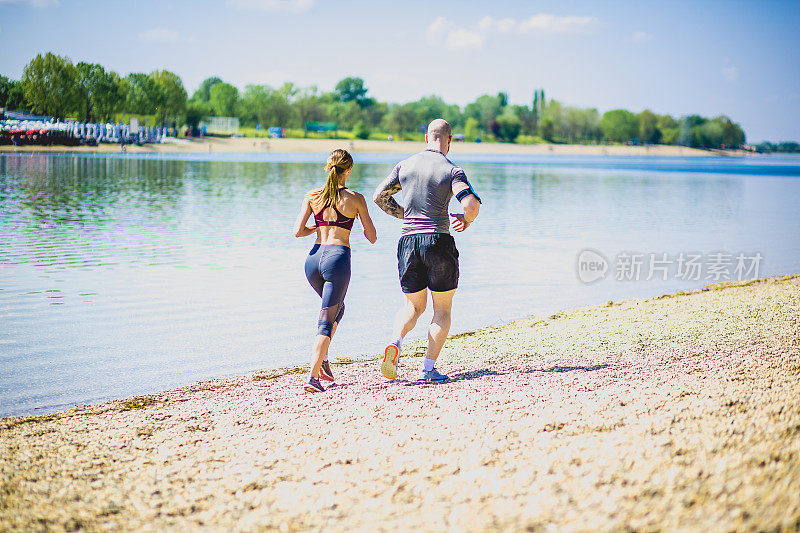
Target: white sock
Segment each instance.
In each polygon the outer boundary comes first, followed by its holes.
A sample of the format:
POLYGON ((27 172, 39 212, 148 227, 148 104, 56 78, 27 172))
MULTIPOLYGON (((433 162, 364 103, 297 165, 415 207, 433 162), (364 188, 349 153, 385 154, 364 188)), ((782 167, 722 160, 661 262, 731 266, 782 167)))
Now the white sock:
POLYGON ((403 338, 402 336, 400 337, 392 343, 398 347, 398 351, 401 351, 402 348, 403 338))
POLYGON ((328 355, 327 352, 324 356, 324 361, 328 361, 328 355))
POLYGON ((423 369, 428 372, 433 370, 435 365, 435 360, 426 357, 424 360, 423 369))

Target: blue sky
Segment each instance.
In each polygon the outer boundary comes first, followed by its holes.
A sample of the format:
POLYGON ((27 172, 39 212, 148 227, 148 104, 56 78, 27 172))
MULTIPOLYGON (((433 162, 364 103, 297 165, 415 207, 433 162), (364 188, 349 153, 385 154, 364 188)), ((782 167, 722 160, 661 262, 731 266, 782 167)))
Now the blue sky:
POLYGON ((52 51, 78 61, 98 62, 123 74, 166 68, 180 74, 190 94, 204 78, 214 74, 239 87, 255 82, 276 86, 288 81, 329 90, 345 75, 363 76, 372 96, 391 102, 403 102, 434 93, 462 105, 484 93, 509 92, 511 103, 529 103, 533 88, 543 87, 547 95, 570 105, 597 107, 601 112, 620 107, 681 115, 696 113, 708 116, 726 114, 743 125, 750 141, 800 139, 800 1, 640 1, 635 2, 571 1, 456 1, 238 0, 202 1, 0 0, 0 73, 18 79, 26 63, 39 52, 52 51))

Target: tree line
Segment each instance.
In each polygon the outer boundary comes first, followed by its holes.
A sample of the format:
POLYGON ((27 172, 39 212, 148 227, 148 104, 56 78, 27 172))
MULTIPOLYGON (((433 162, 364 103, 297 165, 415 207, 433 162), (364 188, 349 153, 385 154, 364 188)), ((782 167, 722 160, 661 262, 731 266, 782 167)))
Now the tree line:
POLYGON ((98 64, 82 62, 75 64, 65 57, 47 53, 38 55, 27 64, 19 81, 0 76, 0 107, 26 110, 49 116, 91 121, 113 121, 120 113, 153 116, 156 123, 196 126, 206 116, 238 117, 243 126, 280 127, 303 130, 308 122, 336 122, 340 130, 350 131, 359 138, 390 134, 403 138, 419 138, 421 127, 437 117, 444 118, 468 140, 480 139, 507 142, 527 142, 675 144, 705 148, 734 147, 745 144, 745 132, 727 116, 709 118, 692 115, 677 118, 645 110, 638 113, 617 109, 600 114, 597 109, 568 106, 546 97, 543 89, 534 90, 530 105, 511 105, 505 92, 482 96, 462 107, 448 103, 434 94, 412 102, 392 104, 371 98, 362 78, 349 76, 338 82, 333 91, 321 91, 316 87, 300 87, 288 82, 277 88, 266 85, 246 85, 242 90, 216 77, 206 78, 190 98, 179 75, 166 70, 121 75, 98 64))

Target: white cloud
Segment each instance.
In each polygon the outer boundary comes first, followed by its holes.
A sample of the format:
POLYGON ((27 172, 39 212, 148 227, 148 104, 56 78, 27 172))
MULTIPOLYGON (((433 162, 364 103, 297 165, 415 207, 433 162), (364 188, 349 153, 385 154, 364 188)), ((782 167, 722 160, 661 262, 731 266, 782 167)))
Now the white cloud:
POLYGON ((443 17, 439 15, 428 28, 426 31, 426 41, 429 45, 434 46, 441 44, 451 30, 455 28, 454 24, 443 17))
POLYGON ((152 28, 154 29, 149 29, 139 34, 139 40, 148 43, 173 43, 178 41, 179 36, 178 32, 172 30, 161 28, 152 28))
POLYGON ((635 43, 643 43, 652 40, 653 35, 643 31, 635 31, 632 37, 632 41, 635 43))
POLYGON ((728 83, 733 84, 737 82, 739 78, 739 68, 732 66, 727 66, 720 69, 724 80, 728 83))
POLYGON ((0 4, 5 3, 24 3, 28 4, 32 7, 38 8, 42 8, 60 5, 60 0, 0 0, 0 4))
POLYGON ((239 10, 264 11, 281 11, 295 13, 303 13, 308 11, 314 6, 315 0, 229 0, 228 4, 239 10))
POLYGON ((557 16, 549 14, 537 14, 519 23, 518 29, 519 33, 567 34, 572 34, 584 32, 594 26, 599 22, 597 18, 592 16, 557 16))
POLYGON ((475 31, 468 30, 457 26, 452 22, 440 16, 436 18, 426 31, 426 42, 432 46, 438 46, 444 43, 447 48, 453 50, 481 49, 484 43, 484 36, 475 31))
POLYGON ((517 26, 517 21, 511 18, 495 19, 490 16, 486 16, 479 21, 478 26, 483 32, 495 32, 503 34, 508 34, 514 31, 517 26))
POLYGON ((493 34, 511 35, 516 34, 573 34, 585 32, 600 22, 596 17, 588 16, 558 16, 547 14, 539 14, 523 20, 518 20, 511 18, 496 19, 490 16, 485 16, 478 21, 475 28, 464 28, 441 16, 437 17, 426 30, 426 42, 432 46, 437 46, 443 43, 449 48, 455 50, 482 49, 487 37, 493 34))
POLYGON ((447 47, 453 50, 480 49, 483 47, 484 41, 484 37, 478 33, 460 28, 456 28, 449 33, 445 42, 447 47))

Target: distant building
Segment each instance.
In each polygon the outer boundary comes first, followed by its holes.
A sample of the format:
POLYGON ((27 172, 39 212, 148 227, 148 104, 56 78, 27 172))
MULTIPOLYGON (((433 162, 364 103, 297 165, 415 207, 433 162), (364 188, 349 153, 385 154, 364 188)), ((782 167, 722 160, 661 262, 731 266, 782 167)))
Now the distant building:
POLYGON ((239 119, 236 117, 205 117, 199 124, 208 134, 225 135, 233 135, 238 134, 239 126, 239 119))

